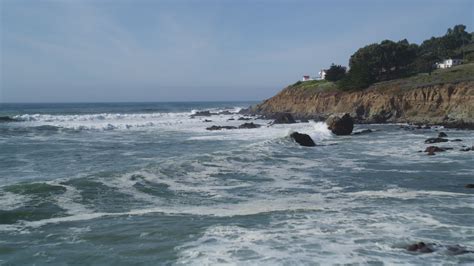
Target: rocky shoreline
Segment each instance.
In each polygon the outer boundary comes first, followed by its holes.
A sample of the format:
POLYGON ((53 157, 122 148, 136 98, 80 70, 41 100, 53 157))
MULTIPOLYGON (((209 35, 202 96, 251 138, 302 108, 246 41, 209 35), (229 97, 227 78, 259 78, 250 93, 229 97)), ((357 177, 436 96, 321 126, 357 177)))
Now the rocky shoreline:
POLYGON ((440 125, 450 128, 474 129, 474 81, 466 81, 462 82, 418 87, 409 89, 396 87, 380 89, 376 85, 365 90, 352 92, 307 90, 296 88, 290 86, 284 89, 276 95, 244 111, 244 113, 264 116, 268 118, 272 118, 282 113, 289 113, 297 119, 313 119, 319 121, 325 121, 331 114, 348 113, 354 118, 356 123, 407 123, 419 125, 440 125))

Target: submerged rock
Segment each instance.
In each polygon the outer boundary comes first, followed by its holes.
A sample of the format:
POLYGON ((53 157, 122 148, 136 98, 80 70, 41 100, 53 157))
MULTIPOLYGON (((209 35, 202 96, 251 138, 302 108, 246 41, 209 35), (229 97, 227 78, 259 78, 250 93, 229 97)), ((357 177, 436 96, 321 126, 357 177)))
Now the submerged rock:
POLYGON ((3 122, 16 122, 19 121, 15 119, 8 116, 0 116, 0 123, 3 122))
POLYGON ((467 249, 467 248, 457 244, 458 245, 442 245, 434 243, 429 243, 419 242, 407 246, 405 250, 412 252, 425 253, 442 252, 446 254, 447 255, 459 255, 468 253, 472 253, 473 251, 467 249))
POLYGON ((317 146, 309 135, 296 132, 295 132, 290 135, 290 137, 302 146, 309 146, 307 147, 317 146))
POLYGON ((462 139, 452 139, 451 142, 462 142, 462 139))
POLYGON ((429 138, 425 140, 425 143, 429 144, 436 143, 444 142, 448 142, 448 139, 438 137, 436 138, 429 138))
POLYGON ((237 127, 233 126, 218 126, 214 125, 205 129, 208 130, 212 131, 216 130, 220 130, 227 129, 225 130, 233 129, 237 129, 237 127))
POLYGON ((246 121, 251 120, 251 118, 245 117, 240 117, 236 120, 246 121))
POLYGON ((205 120, 202 121, 204 122, 212 122, 212 120, 205 119, 205 120))
POLYGON ((354 125, 354 121, 352 117, 347 113, 341 116, 335 115, 331 115, 326 121, 327 126, 328 124, 328 129, 329 129, 336 135, 349 135, 352 133, 354 125))
POLYGON ((446 133, 442 132, 439 132, 438 137, 439 138, 441 138, 448 137, 446 133))
POLYGON ((212 113, 209 111, 199 111, 195 113, 190 116, 192 118, 200 116, 210 116, 215 114, 216 113, 212 113))
POLYGON ((432 243, 425 244, 424 242, 420 242, 413 244, 409 245, 406 249, 407 251, 423 253, 431 253, 435 251, 432 243))
POLYGON ((293 117, 290 113, 279 113, 274 115, 274 119, 273 124, 287 124, 296 123, 295 119, 293 117))
POLYGON ((222 111, 216 114, 221 115, 232 115, 233 113, 227 110, 223 110, 225 111, 222 111))
POLYGON ((465 188, 474 188, 474 184, 467 184, 466 183, 465 188))
POLYGON ((249 129, 258 128, 262 126, 258 124, 255 124, 252 122, 248 123, 245 123, 239 126, 238 128, 241 129, 249 129))
POLYGON ((424 152, 432 153, 437 152, 443 152, 447 150, 446 148, 442 148, 435 146, 430 146, 426 148, 424 152))

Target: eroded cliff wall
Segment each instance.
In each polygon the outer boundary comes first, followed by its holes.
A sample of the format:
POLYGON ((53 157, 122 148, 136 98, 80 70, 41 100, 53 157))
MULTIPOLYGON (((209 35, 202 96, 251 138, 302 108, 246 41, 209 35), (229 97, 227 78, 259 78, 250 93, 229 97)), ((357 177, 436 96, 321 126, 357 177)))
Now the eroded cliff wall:
POLYGON ((474 123, 474 80, 456 83, 427 86, 409 89, 403 89, 395 87, 387 89, 370 88, 364 91, 350 92, 320 92, 289 87, 284 89, 273 97, 251 108, 251 112, 264 115, 270 116, 276 113, 288 112, 299 118, 318 118, 322 119, 334 113, 348 112, 360 122, 397 122, 430 123, 440 123, 448 121, 463 121, 469 123, 474 123))

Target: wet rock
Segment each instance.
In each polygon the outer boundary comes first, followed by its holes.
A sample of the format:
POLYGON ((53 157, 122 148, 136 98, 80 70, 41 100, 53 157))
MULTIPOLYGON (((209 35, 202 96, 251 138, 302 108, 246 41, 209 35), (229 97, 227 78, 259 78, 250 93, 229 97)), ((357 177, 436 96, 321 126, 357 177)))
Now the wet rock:
POLYGON ((300 119, 300 121, 298 122, 303 123, 309 123, 309 120, 307 119, 300 119))
POLYGON ((378 113, 373 115, 372 118, 373 122, 376 123, 385 123, 392 117, 394 113, 393 113, 389 111, 382 110, 378 113))
POLYGON ((446 122, 441 125, 445 128, 449 128, 464 129, 474 129, 474 123, 465 122, 461 120, 457 121, 449 122, 446 122))
POLYGON ((438 138, 443 138, 448 137, 446 133, 442 132, 439 132, 438 134, 438 138))
POLYGON ((474 251, 471 251, 462 246, 458 245, 451 245, 446 248, 449 255, 459 255, 468 253, 472 253, 474 251))
POLYGON ((452 139, 451 142, 460 142, 463 140, 461 139, 452 139))
POLYGON ((227 110, 223 111, 220 112, 216 114, 220 115, 232 115, 233 113, 227 110))
POLYGON ((220 130, 227 129, 225 130, 233 129, 237 129, 237 127, 233 126, 218 126, 214 125, 205 129, 208 130, 212 131, 216 130, 220 130))
POLYGON ((238 128, 241 129, 249 129, 258 128, 262 126, 258 124, 255 124, 252 122, 248 123, 245 123, 239 126, 238 128))
POLYGON ((199 111, 191 115, 191 119, 192 118, 200 116, 210 116, 216 113, 212 113, 209 111, 199 111))
POLYGON ((290 113, 279 113, 275 115, 274 118, 273 124, 287 124, 296 123, 295 119, 293 117, 290 113))
POLYGON ((295 141, 302 146, 307 146, 309 147, 316 146, 316 145, 309 135, 296 132, 294 132, 289 136, 295 141))
POLYGON ((474 184, 467 184, 466 183, 465 188, 474 188, 474 184))
POLYGON ((3 122, 17 122, 17 120, 8 116, 0 116, 0 123, 3 122))
POLYGON ((341 116, 335 115, 331 115, 326 121, 327 126, 328 124, 328 129, 329 129, 336 135, 350 135, 352 132, 354 125, 354 121, 352 117, 347 113, 341 116))
POLYGON ((429 138, 425 140, 425 143, 429 144, 436 143, 444 142, 448 142, 448 139, 442 138, 436 137, 438 138, 429 138))
POLYGON ((459 150, 465 152, 473 150, 472 148, 468 147, 467 148, 463 148, 459 150))
POLYGON ((226 121, 231 121, 236 120, 234 118, 230 118, 226 121))
POLYGON ((445 148, 441 148, 436 146, 430 146, 426 148, 424 152, 425 152, 429 153, 426 155, 435 155, 435 152, 443 152, 447 150, 445 148))
POLYGON ((240 117, 236 120, 246 121, 251 120, 251 118, 245 117, 240 117))
POLYGON ((205 120, 202 121, 204 122, 212 122, 212 120, 205 119, 205 120))
POLYGON ((424 242, 420 242, 413 244, 409 245, 406 249, 407 251, 423 253, 431 253, 435 251, 435 250, 432 243, 425 244, 424 242))

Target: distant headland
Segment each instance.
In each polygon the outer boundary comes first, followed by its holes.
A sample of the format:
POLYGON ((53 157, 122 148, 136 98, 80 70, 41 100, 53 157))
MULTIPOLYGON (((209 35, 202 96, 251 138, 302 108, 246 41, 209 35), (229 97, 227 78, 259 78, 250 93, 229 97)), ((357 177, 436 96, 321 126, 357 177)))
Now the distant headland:
POLYGON ((250 108, 248 112, 270 117, 279 113, 290 113, 295 117, 309 119, 324 119, 335 113, 349 113, 360 123, 377 123, 396 122, 438 124, 449 126, 474 128, 474 33, 467 32, 465 25, 456 25, 443 36, 429 38, 420 45, 409 43, 406 39, 396 42, 385 40, 380 43, 371 44, 359 49, 350 57, 349 68, 339 65, 332 64, 328 69, 320 71, 317 78, 306 77, 287 87, 273 97, 250 108))

